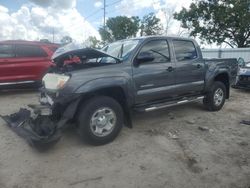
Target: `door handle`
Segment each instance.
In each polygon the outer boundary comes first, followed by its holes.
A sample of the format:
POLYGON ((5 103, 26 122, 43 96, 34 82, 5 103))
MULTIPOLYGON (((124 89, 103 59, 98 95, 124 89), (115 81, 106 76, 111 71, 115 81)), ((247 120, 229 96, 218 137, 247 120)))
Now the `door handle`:
POLYGON ((196 68, 197 67, 199 69, 203 66, 199 65, 201 64, 197 64, 196 68))
POLYGON ((168 72, 173 72, 174 70, 175 69, 171 66, 166 69, 168 72))

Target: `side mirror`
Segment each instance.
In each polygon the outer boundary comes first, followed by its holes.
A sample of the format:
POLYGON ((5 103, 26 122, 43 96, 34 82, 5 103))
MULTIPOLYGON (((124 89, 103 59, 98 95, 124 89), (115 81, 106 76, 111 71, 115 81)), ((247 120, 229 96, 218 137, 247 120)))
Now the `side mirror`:
POLYGON ((155 59, 152 53, 148 52, 141 52, 141 54, 140 52, 136 58, 137 62, 137 63, 141 63, 153 61, 155 59))

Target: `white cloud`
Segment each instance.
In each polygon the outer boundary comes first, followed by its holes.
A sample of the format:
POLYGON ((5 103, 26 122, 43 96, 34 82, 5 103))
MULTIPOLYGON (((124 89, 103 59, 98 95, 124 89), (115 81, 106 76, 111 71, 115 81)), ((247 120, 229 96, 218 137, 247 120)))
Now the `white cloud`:
POLYGON ((179 12, 183 7, 185 8, 189 8, 190 4, 191 4, 192 0, 187 0, 183 1, 179 0, 163 0, 165 1, 161 2, 161 5, 155 8, 156 14, 156 15, 161 21, 161 22, 165 29, 165 34, 170 35, 180 35, 184 36, 188 34, 187 31, 182 28, 181 27, 180 22, 176 21, 173 16, 174 11, 175 12, 179 12))
POLYGON ((165 6, 176 7, 176 11, 179 12, 182 8, 182 7, 186 8, 190 8, 189 7, 193 0, 165 0, 165 3, 164 1, 163 6, 165 6))
POLYGON ((40 0, 32 0, 39 4, 43 6, 33 5, 24 5, 17 11, 11 14, 6 7, 0 5, 0 25, 4 25, 0 31, 0 40, 16 39, 35 40, 46 38, 52 41, 54 31, 55 41, 59 42, 62 37, 66 35, 71 36, 75 41, 82 42, 90 36, 95 36, 99 39, 99 35, 95 28, 87 21, 80 14, 75 7, 75 1, 66 2, 66 0, 62 1, 58 0, 50 1, 46 0, 44 4, 40 4, 45 1, 40 0), (60 8, 55 8, 56 4, 60 1, 61 3, 60 8))
POLYGON ((40 6, 45 7, 51 7, 59 9, 65 9, 74 8, 76 5, 76 0, 29 0, 32 2, 40 6))
POLYGON ((97 8, 99 8, 104 4, 100 1, 98 1, 94 3, 94 6, 97 8))
POLYGON ((167 34, 170 35, 178 35, 183 34, 183 30, 180 26, 180 24, 178 21, 174 20, 173 15, 174 12, 179 12, 182 8, 183 7, 188 8, 193 0, 129 0, 122 0, 122 2, 115 8, 118 10, 124 15, 130 16, 134 15, 138 15, 143 10, 148 8, 152 8, 158 18, 160 19, 163 26, 165 28, 167 27, 167 23, 169 23, 170 28, 168 30, 167 34), (170 21, 171 23, 168 22, 170 21))
MULTIPOLYGON (((30 0, 31 3, 24 5, 18 10, 15 12, 11 12, 5 7, 0 5, 0 24, 5 26, 0 29, 0 40, 15 39, 38 40, 42 38, 46 38, 52 40, 54 30, 55 40, 58 43, 63 36, 67 35, 71 36, 74 40, 82 42, 89 36, 95 36, 100 37, 93 25, 86 21, 76 9, 76 0, 30 0)), ((192 0, 122 0, 116 7, 120 14, 129 16, 134 15, 139 15, 144 10, 151 7, 155 12, 157 17, 159 17, 162 23, 165 27, 167 18, 169 16, 167 11, 173 6, 177 12, 183 7, 188 8, 192 0)), ((178 33, 180 28, 180 23, 174 20, 168 33, 169 34, 173 35, 178 33)), ((98 7, 102 6, 102 0, 94 0, 94 6, 98 7)))
POLYGON ((8 9, 5 7, 0 5, 0 13, 8 13, 8 9))
POLYGON ((135 15, 137 12, 142 10, 146 8, 154 7, 156 5, 160 4, 161 0, 122 0, 121 2, 116 8, 120 10, 120 12, 124 14, 129 16, 131 15, 135 15))
POLYGON ((176 11, 180 11, 182 7, 188 8, 192 1, 193 0, 122 0, 120 4, 115 8, 119 9, 124 15, 134 15, 138 13, 138 11, 140 11, 146 8, 153 8, 153 10, 157 11, 163 8, 170 7, 175 7, 176 9, 176 11))
POLYGON ((51 0, 31 0, 29 1, 33 2, 38 5, 46 7, 52 4, 53 1, 51 0))

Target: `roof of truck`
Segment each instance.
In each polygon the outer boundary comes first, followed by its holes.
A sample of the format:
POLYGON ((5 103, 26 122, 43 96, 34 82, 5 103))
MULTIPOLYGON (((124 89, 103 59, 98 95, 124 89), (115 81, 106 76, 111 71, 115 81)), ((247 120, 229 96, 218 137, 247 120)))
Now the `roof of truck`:
POLYGON ((141 39, 156 38, 170 38, 177 39, 175 38, 188 40, 193 40, 193 39, 185 37, 175 36, 161 35, 152 35, 148 36, 144 36, 133 38, 136 39, 141 39))
POLYGON ((132 38, 120 40, 120 41, 131 40, 141 40, 156 39, 173 39, 186 40, 195 41, 194 39, 185 37, 173 36, 156 35, 151 35, 149 36, 144 36, 132 38))

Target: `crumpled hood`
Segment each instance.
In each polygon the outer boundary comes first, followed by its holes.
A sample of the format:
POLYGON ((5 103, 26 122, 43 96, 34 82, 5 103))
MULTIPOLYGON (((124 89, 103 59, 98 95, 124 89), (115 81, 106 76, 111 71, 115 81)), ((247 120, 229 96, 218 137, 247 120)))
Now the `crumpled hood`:
POLYGON ((63 64, 63 61, 67 59, 68 59, 69 56, 76 56, 80 58, 84 58, 89 59, 107 57, 111 57, 118 61, 120 61, 120 59, 104 52, 104 51, 99 50, 91 48, 82 48, 78 45, 71 43, 69 44, 57 49, 54 53, 52 57, 52 59, 57 65, 59 64, 63 64))

